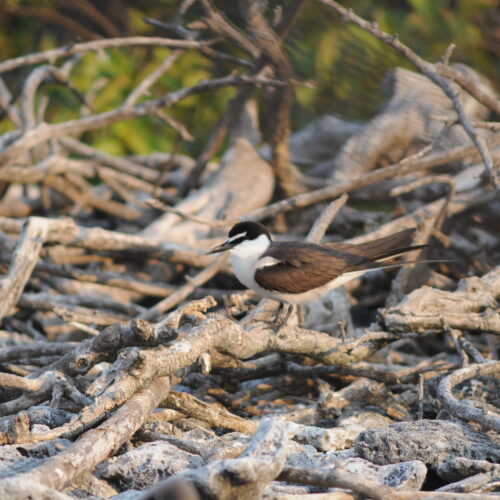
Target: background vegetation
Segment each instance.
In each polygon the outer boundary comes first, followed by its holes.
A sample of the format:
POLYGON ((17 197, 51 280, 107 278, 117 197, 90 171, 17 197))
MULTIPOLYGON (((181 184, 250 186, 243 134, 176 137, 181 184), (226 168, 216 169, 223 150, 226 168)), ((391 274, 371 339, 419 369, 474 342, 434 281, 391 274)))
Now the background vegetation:
MULTIPOLYGON (((296 98, 293 110, 293 128, 297 129, 326 112, 356 119, 365 119, 373 114, 384 98, 381 84, 387 70, 397 65, 408 67, 408 63, 398 54, 355 26, 343 22, 330 10, 311 0, 287 36, 286 45, 297 79, 305 83, 296 87, 296 98)), ((173 36, 164 29, 147 24, 145 17, 167 22, 176 15, 181 2, 177 0, 47 0, 43 1, 3 0, 0 9, 0 37, 1 57, 5 59, 82 40, 119 36, 146 35, 173 36)), ((468 64, 495 82, 499 81, 500 19, 496 0, 386 0, 374 2, 369 0, 350 0, 342 3, 366 18, 375 20, 384 31, 395 33, 425 59, 435 61, 441 57, 450 43, 457 44, 451 60, 468 64)), ((138 47, 86 54, 75 67, 72 79, 77 89, 86 90, 94 86, 95 94, 92 104, 97 113, 111 109, 123 102, 123 98, 171 52, 167 49, 138 47)), ((147 117, 117 124, 89 134, 86 139, 96 147, 112 154, 143 154, 155 151, 171 151, 178 135, 161 120, 147 117)), ((209 132, 222 115, 226 102, 234 94, 232 88, 191 98, 168 111, 186 125, 194 140, 181 143, 180 151, 195 155, 201 150, 209 132)), ((230 73, 231 65, 209 60, 194 50, 185 52, 169 71, 160 79, 151 92, 156 95, 191 85, 202 79, 230 73)), ((56 122, 76 116, 81 103, 65 86, 48 85, 39 94, 49 96, 46 121, 56 122)), ((243 25, 235 0, 218 0, 214 3, 237 25, 243 25)), ((27 67, 4 75, 9 84, 21 82, 31 68, 27 67)), ((187 11, 184 25, 188 26, 199 18, 200 10, 196 2, 187 11)), ((269 16, 279 16, 289 2, 269 1, 269 16)), ((223 49, 241 57, 232 46, 223 49)))

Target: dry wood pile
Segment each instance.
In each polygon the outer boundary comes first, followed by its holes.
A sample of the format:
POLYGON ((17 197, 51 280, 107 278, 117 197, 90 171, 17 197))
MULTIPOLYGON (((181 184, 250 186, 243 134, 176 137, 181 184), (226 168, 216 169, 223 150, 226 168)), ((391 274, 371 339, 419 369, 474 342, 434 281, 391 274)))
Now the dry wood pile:
POLYGON ((498 196, 499 124, 486 121, 500 106, 490 85, 472 69, 443 61, 435 65, 422 61, 406 46, 330 0, 321 1, 407 56, 423 74, 397 68, 387 79, 389 98, 383 110, 367 123, 354 123, 332 116, 322 117, 305 129, 290 135, 289 114, 293 86, 292 71, 281 43, 304 2, 297 1, 273 30, 259 9, 260 2, 245 1, 248 33, 237 32, 207 0, 198 39, 136 38, 93 41, 0 62, 0 72, 31 68, 17 97, 0 79, 0 108, 13 129, 0 137, 0 320, 0 499, 118 498, 123 499, 345 499, 492 498, 500 489, 499 343, 500 327, 500 202, 498 196), (206 256, 204 251, 220 241, 236 218, 263 220, 281 238, 359 242, 416 226, 415 244, 430 243, 424 254, 407 256, 441 261, 388 272, 378 271, 308 305, 278 332, 271 323, 278 305, 241 289, 225 257, 206 256), (175 47, 170 59, 132 92, 119 108, 98 115, 91 110, 92 88, 83 96, 81 118, 54 124, 44 123, 44 103, 36 99, 40 86, 48 80, 71 87, 71 73, 80 53, 141 44, 175 47), (159 116, 185 136, 189 133, 167 115, 168 109, 192 94, 236 86, 234 98, 199 159, 161 152, 143 157, 113 157, 86 144, 84 133, 145 114, 159 116), (153 99, 142 98, 184 50, 201 50, 211 57, 222 57, 210 46, 210 33, 229 39, 242 48, 251 73, 217 78, 153 99), (259 151, 260 134, 252 97, 257 87, 264 90, 275 120, 259 151), (209 162, 229 133, 228 147, 220 164, 209 162))

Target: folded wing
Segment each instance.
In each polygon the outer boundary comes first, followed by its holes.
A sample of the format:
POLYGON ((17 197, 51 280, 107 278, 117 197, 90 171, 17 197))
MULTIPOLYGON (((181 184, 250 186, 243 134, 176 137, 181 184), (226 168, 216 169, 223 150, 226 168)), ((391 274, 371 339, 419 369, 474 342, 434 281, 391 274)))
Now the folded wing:
POLYGON ((325 245, 317 245, 304 242, 275 242, 262 257, 270 257, 275 264, 258 268, 255 274, 255 280, 263 289, 285 293, 303 293, 315 288, 319 288, 345 273, 372 269, 387 266, 388 262, 378 262, 382 259, 386 259, 420 247, 409 247, 414 229, 408 229, 390 236, 359 245, 336 243, 325 245))

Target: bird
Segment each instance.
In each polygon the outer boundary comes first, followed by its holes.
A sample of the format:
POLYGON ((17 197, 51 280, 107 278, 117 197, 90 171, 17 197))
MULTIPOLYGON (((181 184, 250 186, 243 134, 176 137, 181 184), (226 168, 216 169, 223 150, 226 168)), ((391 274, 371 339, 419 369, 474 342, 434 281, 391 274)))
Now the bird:
POLYGON ((226 241, 208 251, 207 254, 229 251, 233 270, 238 280, 248 288, 254 290, 261 296, 277 300, 281 303, 300 304, 312 301, 325 295, 330 291, 374 269, 399 266, 405 263, 392 260, 387 261, 407 252, 425 247, 426 245, 411 246, 411 240, 416 228, 406 229, 385 237, 361 244, 334 243, 318 244, 302 241, 273 241, 270 233, 264 225, 254 221, 242 221, 235 224, 230 230, 226 241))

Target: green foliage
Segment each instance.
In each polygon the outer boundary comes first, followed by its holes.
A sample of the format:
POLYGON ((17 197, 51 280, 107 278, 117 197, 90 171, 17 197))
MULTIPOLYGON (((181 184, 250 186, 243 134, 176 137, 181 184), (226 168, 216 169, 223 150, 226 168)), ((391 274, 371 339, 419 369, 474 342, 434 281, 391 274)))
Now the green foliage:
MULTIPOLYGON (((326 112, 336 113, 350 118, 365 119, 374 113, 386 97, 380 88, 386 73, 396 66, 414 69, 403 56, 355 26, 343 22, 329 8, 310 1, 293 32, 288 48, 298 76, 304 79, 313 79, 316 83, 315 89, 298 89, 296 93, 297 101, 295 112, 296 126, 301 126, 314 117, 326 112)), ((342 3, 345 7, 350 7, 359 15, 368 20, 375 20, 383 31, 396 35, 422 57, 432 62, 440 59, 451 43, 457 44, 451 61, 469 64, 495 82, 500 79, 500 66, 492 48, 493 26, 487 31, 488 19, 495 10, 496 0, 421 0, 372 2, 367 0, 356 0, 342 3)))
MULTIPOLYGON (((331 10, 319 3, 311 0, 306 5, 286 39, 286 48, 298 79, 312 84, 296 86, 293 117, 295 129, 328 112, 356 119, 365 119, 373 114, 384 99, 380 86, 387 71, 396 66, 410 67, 403 57, 360 29, 343 21, 331 10)), ((451 42, 457 45, 451 61, 468 63, 494 81, 500 78, 491 14, 496 7, 496 0, 429 0, 385 1, 354 0, 342 3, 367 19, 376 20, 382 29, 395 34, 426 60, 437 61, 451 42)), ((135 47, 87 53, 81 57, 72 70, 71 82, 82 95, 91 95, 91 104, 95 112, 104 112, 120 106, 135 87, 154 70, 172 52, 164 48, 135 47)), ((87 19, 80 19, 65 1, 8 0, 0 9, 0 43, 3 59, 58 46, 75 41, 75 34, 62 23, 36 15, 29 8, 38 7, 52 10, 98 33, 100 28, 87 19)), ((146 117, 127 121, 85 135, 95 146, 113 154, 132 154, 171 150, 179 134, 158 117, 146 117)), ((225 89, 210 94, 192 97, 167 110, 169 115, 185 125, 194 137, 193 143, 183 143, 182 151, 195 156, 202 149, 213 127, 222 117, 228 101, 236 93, 235 89, 225 89)), ((154 98, 210 78, 227 74, 234 68, 226 62, 212 61, 192 50, 184 52, 167 73, 158 80, 145 98, 154 98)), ((111 23, 131 35, 159 34, 142 20, 145 16, 167 21, 178 9, 180 2, 171 0, 137 2, 122 0, 123 10, 119 12, 108 11, 111 23)), ((48 98, 45 120, 58 122, 79 117, 82 102, 64 85, 50 84, 41 88, 37 99, 48 98)), ((242 28, 244 23, 233 0, 217 0, 216 5, 225 12, 234 24, 242 28)), ((3 76, 10 88, 20 85, 28 72, 24 68, 3 76)), ((242 52, 231 43, 219 43, 216 48, 243 57, 242 52)), ((188 12, 188 21, 198 20, 201 8, 195 3, 188 12)), ((285 10, 289 3, 273 0, 269 8, 270 18, 274 7, 282 5, 285 10)), ((0 133, 13 126, 0 121, 0 133)))

